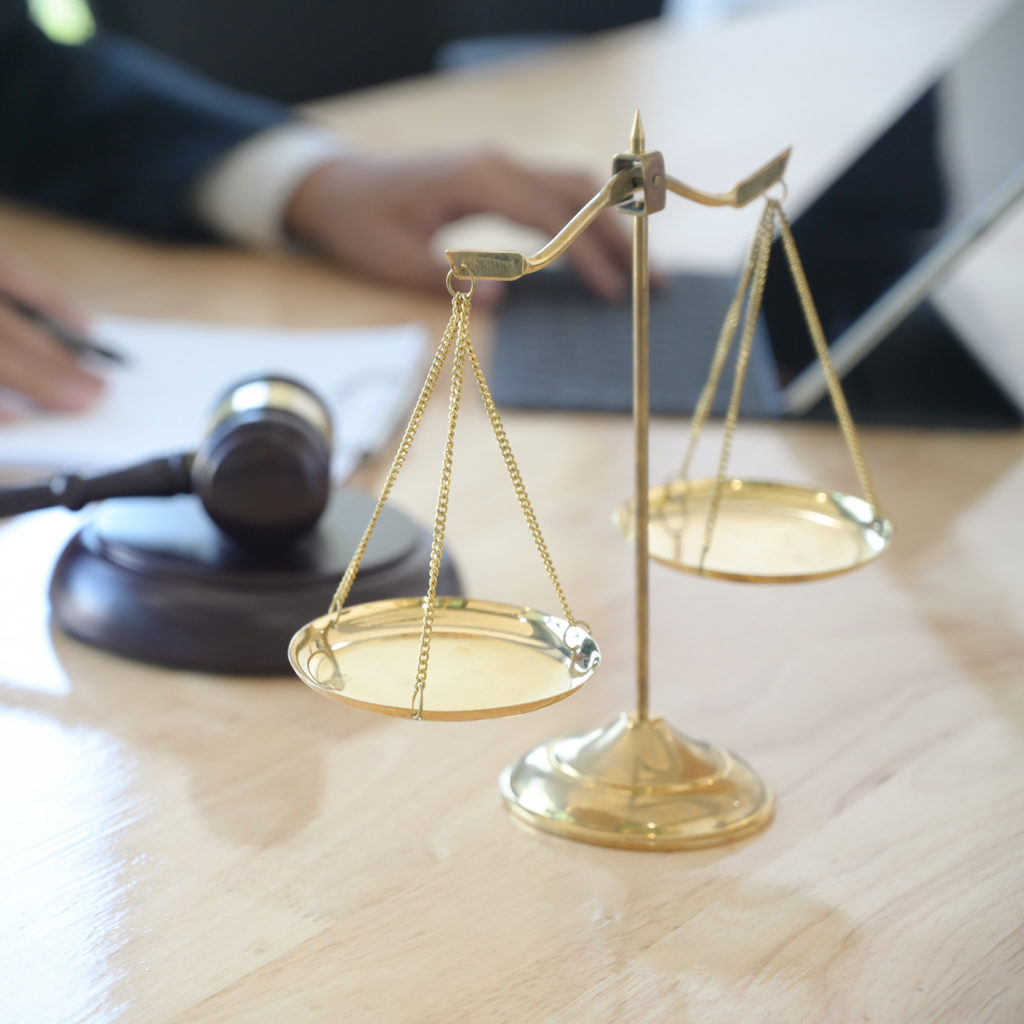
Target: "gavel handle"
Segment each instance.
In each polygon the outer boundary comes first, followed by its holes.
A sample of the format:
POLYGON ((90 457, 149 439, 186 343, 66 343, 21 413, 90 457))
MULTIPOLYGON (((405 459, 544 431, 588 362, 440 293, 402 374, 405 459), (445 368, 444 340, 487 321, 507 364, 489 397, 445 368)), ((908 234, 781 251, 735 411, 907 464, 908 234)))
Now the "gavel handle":
POLYGON ((192 492, 191 472, 194 453, 188 452, 148 460, 107 473, 85 476, 73 472, 57 474, 44 483, 0 489, 0 518, 51 507, 64 507, 75 511, 92 502, 108 498, 143 496, 167 496, 192 492))

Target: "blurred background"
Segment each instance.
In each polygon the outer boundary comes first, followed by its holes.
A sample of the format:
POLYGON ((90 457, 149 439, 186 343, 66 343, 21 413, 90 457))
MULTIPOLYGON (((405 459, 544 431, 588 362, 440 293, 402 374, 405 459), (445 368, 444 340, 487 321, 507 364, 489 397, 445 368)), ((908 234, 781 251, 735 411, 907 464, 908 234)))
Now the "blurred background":
POLYGON ((459 0, 436 0, 430 3, 388 0, 357 4, 326 0, 87 0, 30 0, 34 19, 53 37, 63 42, 81 42, 100 26, 121 32, 224 82, 289 103, 304 102, 437 69, 467 66, 553 45, 571 38, 654 18, 694 24, 736 17, 764 8, 826 0, 632 0, 628 5, 616 0, 517 0, 515 4, 459 0))

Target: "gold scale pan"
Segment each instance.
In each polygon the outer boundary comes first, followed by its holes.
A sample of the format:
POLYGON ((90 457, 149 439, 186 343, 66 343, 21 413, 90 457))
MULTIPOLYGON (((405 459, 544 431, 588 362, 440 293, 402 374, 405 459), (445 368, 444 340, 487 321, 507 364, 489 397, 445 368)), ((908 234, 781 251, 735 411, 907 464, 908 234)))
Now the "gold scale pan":
POLYGON ((780 203, 765 194, 782 179, 790 155, 787 149, 725 194, 699 190, 666 174, 661 153, 646 150, 639 113, 635 116, 628 152, 616 155, 608 182, 537 254, 449 250, 453 313, 367 529, 327 614, 299 629, 289 647, 290 662, 302 681, 324 696, 371 711, 411 718, 460 720, 521 713, 561 700, 589 679, 601 658, 587 625, 576 620, 567 603, 468 333, 470 294, 453 288, 453 278, 513 281, 552 264, 604 210, 614 207, 633 216, 633 347, 635 463, 634 494, 617 512, 618 525, 635 544, 636 711, 620 715, 605 727, 544 742, 504 770, 500 792, 514 816, 535 828, 582 841, 631 849, 679 849, 712 845, 749 836, 769 823, 775 810, 772 789, 743 759, 722 747, 689 738, 649 712, 649 562, 652 558, 686 571, 742 581, 789 582, 838 574, 865 564, 887 547, 893 528, 881 512, 780 203), (727 312, 708 379, 692 420, 690 445, 677 480, 657 488, 649 487, 649 328, 648 216, 664 208, 668 191, 702 205, 741 207, 764 195, 767 202, 735 300, 727 312), (864 492, 864 498, 790 484, 732 479, 726 474, 744 376, 767 267, 768 249, 777 226, 843 434, 864 492), (512 605, 435 595, 464 366, 472 369, 527 523, 563 609, 560 616, 512 605), (374 528, 449 354, 453 355, 449 418, 426 595, 345 607, 344 602, 374 528), (689 466, 747 300, 717 475, 713 480, 688 480, 689 466))

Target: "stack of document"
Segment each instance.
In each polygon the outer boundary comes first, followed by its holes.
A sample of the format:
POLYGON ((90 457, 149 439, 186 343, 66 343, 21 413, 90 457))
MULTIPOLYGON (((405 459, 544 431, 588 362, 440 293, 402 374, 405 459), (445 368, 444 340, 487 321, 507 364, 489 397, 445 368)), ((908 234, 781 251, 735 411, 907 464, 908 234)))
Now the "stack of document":
POLYGON ((287 375, 316 391, 332 412, 335 436, 333 474, 341 481, 365 458, 377 452, 405 422, 425 374, 426 330, 419 324, 339 330, 282 329, 102 317, 93 325, 95 338, 126 357, 125 365, 101 368, 109 377, 107 389, 96 406, 84 414, 31 413, 16 423, 0 425, 0 466, 99 470, 197 447, 217 400, 236 383, 255 375, 287 375))

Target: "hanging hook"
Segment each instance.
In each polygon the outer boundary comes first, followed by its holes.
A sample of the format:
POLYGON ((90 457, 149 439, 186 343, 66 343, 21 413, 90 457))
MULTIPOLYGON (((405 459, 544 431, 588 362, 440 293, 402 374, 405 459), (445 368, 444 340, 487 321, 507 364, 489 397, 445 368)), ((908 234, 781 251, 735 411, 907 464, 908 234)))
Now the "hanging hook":
POLYGON ((476 278, 470 269, 464 264, 460 264, 458 268, 452 267, 448 272, 446 280, 446 285, 449 292, 453 298, 457 295, 461 294, 468 297, 472 295, 475 289, 476 278), (467 278, 471 281, 468 290, 464 291, 455 288, 453 282, 458 278, 467 278))

